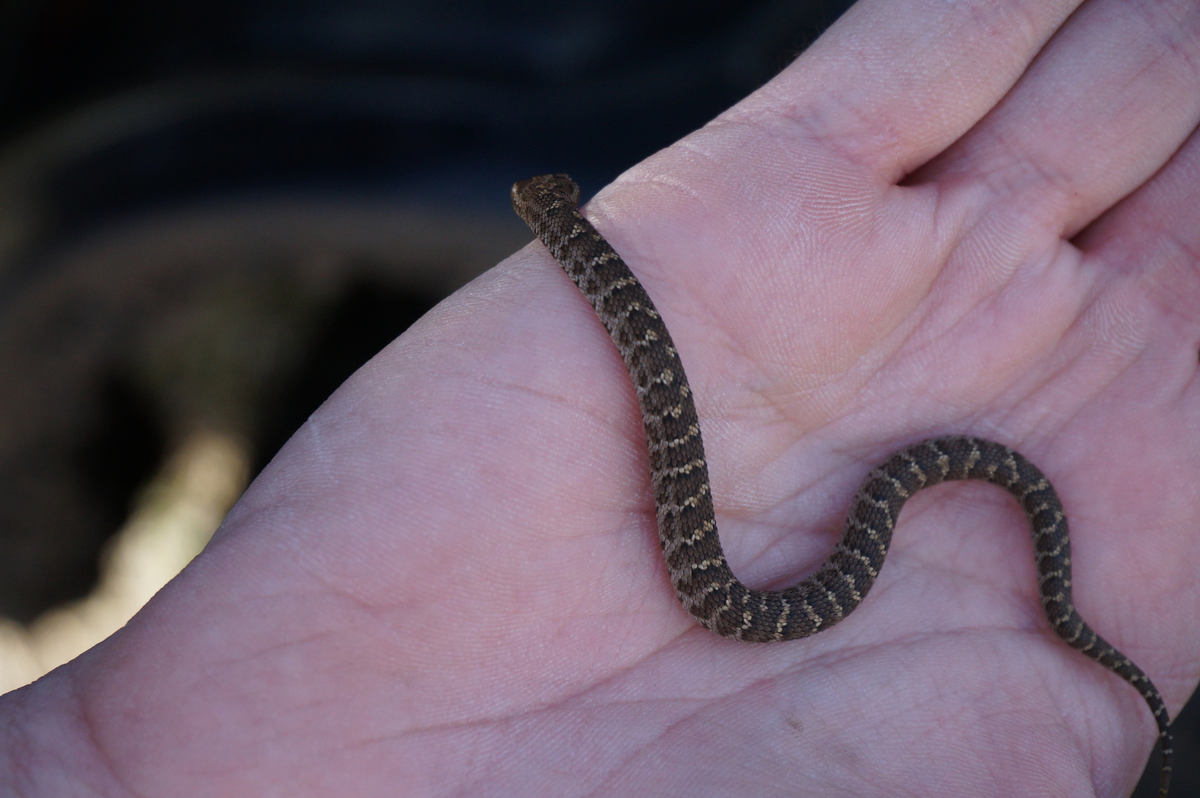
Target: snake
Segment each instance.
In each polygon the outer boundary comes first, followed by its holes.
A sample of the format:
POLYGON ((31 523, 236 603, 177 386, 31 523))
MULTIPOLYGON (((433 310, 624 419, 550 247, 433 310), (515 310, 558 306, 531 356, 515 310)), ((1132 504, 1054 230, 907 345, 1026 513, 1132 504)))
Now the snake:
POLYGON ((851 502, 848 518, 832 554, 808 578, 784 590, 754 590, 733 575, 718 535, 707 461, 694 399, 680 357, 660 313, 630 268, 579 210, 579 187, 568 175, 549 174, 517 182, 510 190, 514 208, 590 303, 618 349, 634 385, 646 435, 657 525, 663 557, 678 600, 700 625, 724 637, 758 644, 805 638, 831 628, 861 604, 879 575, 903 504, 919 490, 952 480, 982 480, 1006 489, 1023 508, 1032 532, 1041 605, 1052 630, 1067 644, 1127 681, 1142 696, 1156 720, 1161 748, 1159 798, 1167 796, 1172 766, 1170 719, 1161 694, 1143 671, 1088 625, 1074 607, 1068 522, 1059 496, 1042 471, 1015 450, 985 438, 962 435, 936 437, 902 448, 868 473, 851 502))

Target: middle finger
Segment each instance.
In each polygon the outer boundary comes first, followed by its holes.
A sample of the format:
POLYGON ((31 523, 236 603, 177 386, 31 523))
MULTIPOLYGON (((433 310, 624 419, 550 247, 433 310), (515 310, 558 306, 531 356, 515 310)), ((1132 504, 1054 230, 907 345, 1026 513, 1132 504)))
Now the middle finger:
POLYGON ((1153 2, 1094 0, 1084 5, 1047 45, 1023 77, 994 110, 954 146, 913 175, 910 184, 931 181, 950 183, 961 177, 986 187, 980 215, 1000 204, 1019 211, 1033 225, 1068 238, 1158 170, 1195 127, 1200 113, 1200 6, 1192 0, 1157 0, 1153 2))

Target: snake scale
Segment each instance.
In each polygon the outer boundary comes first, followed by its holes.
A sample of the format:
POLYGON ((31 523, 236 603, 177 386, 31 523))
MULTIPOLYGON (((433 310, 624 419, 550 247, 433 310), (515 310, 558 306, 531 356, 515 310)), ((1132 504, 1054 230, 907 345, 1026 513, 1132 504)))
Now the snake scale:
POLYGON ((1153 682, 1131 661, 1092 630, 1072 605, 1069 530, 1060 499, 1043 473, 1023 456, 1004 445, 976 437, 952 436, 929 439, 900 450, 868 474, 851 502, 849 517, 834 551, 813 575, 788 589, 761 591, 748 588, 732 574, 719 540, 698 416, 678 352, 656 307, 627 265, 578 210, 579 189, 568 176, 557 173, 519 182, 512 188, 512 205, 590 302, 618 348, 634 383, 648 441, 650 468, 661 547, 678 599, 698 623, 723 636, 749 642, 783 641, 807 637, 834 625, 862 603, 882 567, 902 505, 918 490, 950 480, 981 479, 1010 491, 1024 509, 1032 530, 1042 607, 1054 631, 1068 644, 1129 682, 1143 696, 1158 724, 1162 753, 1159 796, 1166 796, 1170 779, 1172 746, 1167 709, 1153 682))

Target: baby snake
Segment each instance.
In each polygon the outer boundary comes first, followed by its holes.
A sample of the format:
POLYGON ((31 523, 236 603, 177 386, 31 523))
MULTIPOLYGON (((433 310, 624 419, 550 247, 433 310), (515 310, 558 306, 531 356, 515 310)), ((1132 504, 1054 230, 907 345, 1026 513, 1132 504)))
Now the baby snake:
POLYGON ((645 290, 620 257, 577 209, 579 188, 568 176, 556 173, 518 182, 511 188, 514 208, 588 299, 619 350, 635 386, 648 441, 651 476, 661 547, 677 596, 689 613, 702 625, 723 636, 749 642, 781 641, 807 637, 830 627, 854 610, 867 594, 882 567, 901 508, 909 497, 923 488, 951 480, 980 479, 1005 488, 1022 504, 1032 529, 1041 603, 1052 628, 1065 642, 1129 682, 1143 696, 1158 724, 1162 750, 1159 796, 1165 798, 1171 775, 1172 741, 1167 710, 1155 685, 1136 665, 1091 629, 1072 604, 1069 528, 1057 493, 1040 470, 1020 454, 1001 444, 975 437, 951 436, 929 439, 900 450, 867 475, 850 505, 849 519, 833 552, 812 576, 785 590, 758 591, 746 587, 729 569, 717 532, 706 459, 694 403, 679 355, 664 323, 645 290))

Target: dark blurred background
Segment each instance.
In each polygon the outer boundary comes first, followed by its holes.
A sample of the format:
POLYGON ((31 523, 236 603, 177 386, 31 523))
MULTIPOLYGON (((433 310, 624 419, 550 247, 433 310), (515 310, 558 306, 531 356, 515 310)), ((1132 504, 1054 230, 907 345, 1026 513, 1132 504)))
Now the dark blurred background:
MULTIPOLYGON (((568 171, 589 195, 628 167, 703 124, 776 74, 845 10, 848 0, 612 0, 608 2, 285 0, 0 0, 0 615, 25 623, 94 589, 103 551, 167 456, 198 430, 216 430, 243 442, 252 475, 339 383, 444 296, 521 246, 531 237, 508 205, 512 181, 548 171, 568 171)), ((1177 771, 1178 794, 1196 794, 1196 774, 1185 761, 1177 771)), ((1188 757, 1199 742, 1183 733, 1175 749, 1188 757)))

